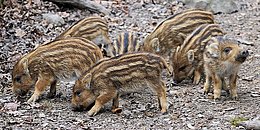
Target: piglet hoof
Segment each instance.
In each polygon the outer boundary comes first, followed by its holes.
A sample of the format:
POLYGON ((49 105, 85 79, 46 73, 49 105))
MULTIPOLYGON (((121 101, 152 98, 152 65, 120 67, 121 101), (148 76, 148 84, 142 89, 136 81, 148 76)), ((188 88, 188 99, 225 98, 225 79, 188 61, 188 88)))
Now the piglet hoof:
POLYGON ((48 93, 47 96, 47 98, 51 99, 56 97, 56 94, 50 93, 48 93))
POLYGON ((229 90, 225 90, 227 94, 227 95, 231 95, 230 91, 229 90))
POLYGON ((220 97, 214 97, 214 101, 217 102, 221 100, 220 97))
POLYGON ((164 115, 168 114, 167 113, 167 111, 165 110, 161 110, 161 114, 164 115))
POLYGON ((88 112, 88 116, 90 116, 91 117, 96 115, 97 113, 97 111, 91 110, 89 111, 88 112))
POLYGON ((168 113, 167 112, 167 110, 165 109, 161 109, 161 113, 164 114, 168 113))
POLYGON ((195 80, 194 79, 193 84, 198 85, 200 81, 201 80, 195 80))
POLYGON ((115 108, 111 110, 113 112, 111 113, 117 114, 122 112, 122 108, 115 108))
POLYGON ((234 96, 233 95, 232 100, 238 101, 239 100, 238 96, 234 96))
POLYGON ((38 96, 34 94, 30 97, 30 99, 26 101, 29 103, 34 102, 38 100, 39 96, 38 96))
POLYGON ((208 95, 209 91, 208 90, 204 90, 204 95, 208 95))

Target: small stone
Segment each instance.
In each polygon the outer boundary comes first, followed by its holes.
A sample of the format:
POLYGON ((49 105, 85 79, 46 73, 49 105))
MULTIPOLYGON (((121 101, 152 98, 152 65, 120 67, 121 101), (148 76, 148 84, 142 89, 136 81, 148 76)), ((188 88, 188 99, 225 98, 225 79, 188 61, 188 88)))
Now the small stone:
POLYGON ((255 54, 254 57, 259 58, 260 58, 260 54, 255 54))
POLYGON ((2 99, 0 99, 0 103, 5 103, 9 100, 2 99))
POLYGON ((237 108, 229 107, 231 108, 224 109, 224 111, 232 111, 236 109, 237 108))
POLYGON ((200 130, 208 130, 208 128, 206 127, 204 127, 200 130))
POLYGON ((139 109, 141 112, 146 110, 145 105, 140 105, 140 109, 139 109))
POLYGON ((51 23, 58 25, 63 25, 65 22, 63 18, 56 14, 46 13, 48 14, 43 14, 42 17, 43 15, 43 19, 47 20, 50 24, 51 23))
POLYGON ((9 111, 6 113, 15 117, 23 115, 22 112, 18 111, 9 111))
POLYGON ((205 116, 201 114, 196 115, 200 118, 203 118, 205 116))
POLYGON ((153 117, 154 115, 154 113, 152 112, 145 112, 145 115, 149 117, 153 117))
POLYGON ((144 4, 140 3, 135 3, 132 5, 132 9, 138 9, 142 8, 142 5, 144 4))
POLYGON ((46 117, 45 116, 45 114, 43 113, 39 113, 39 117, 42 118, 46 117))
POLYGON ((189 123, 188 125, 187 123, 187 127, 190 129, 196 129, 193 125, 189 123))
POLYGON ((260 94, 256 93, 252 93, 251 96, 254 97, 260 97, 260 94))
POLYGON ((251 81, 253 81, 254 77, 255 76, 246 76, 248 77, 243 77, 242 80, 251 81))
POLYGON ((16 29, 15 32, 15 36, 22 38, 22 37, 26 35, 26 32, 24 30, 20 29, 16 29))
POLYGON ((171 90, 169 91, 170 95, 179 95, 180 93, 176 90, 171 90))
POLYGON ((7 123, 12 124, 17 124, 19 123, 15 120, 11 120, 7 123))
POLYGON ((162 119, 167 122, 171 120, 170 118, 164 118, 166 119, 162 119))
POLYGON ((42 127, 44 127, 48 126, 49 123, 46 123, 42 124, 42 127))
POLYGON ((127 110, 124 110, 122 113, 126 116, 130 116, 132 114, 131 111, 127 110))

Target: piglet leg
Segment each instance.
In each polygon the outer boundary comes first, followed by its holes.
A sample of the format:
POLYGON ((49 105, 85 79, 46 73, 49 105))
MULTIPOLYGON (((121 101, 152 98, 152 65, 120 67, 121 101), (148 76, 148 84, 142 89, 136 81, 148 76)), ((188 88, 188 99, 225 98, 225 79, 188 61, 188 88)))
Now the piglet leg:
POLYGON ((88 111, 88 115, 91 116, 93 116, 97 114, 100 110, 104 104, 108 102, 117 96, 116 90, 114 89, 109 88, 109 91, 108 89, 104 91, 99 95, 95 101, 95 105, 91 108, 92 109, 88 111))
POLYGON ((47 76, 39 75, 39 77, 35 85, 35 89, 33 94, 27 102, 36 102, 34 101, 38 100, 39 96, 41 95, 48 85, 49 85, 55 80, 51 77, 47 76))

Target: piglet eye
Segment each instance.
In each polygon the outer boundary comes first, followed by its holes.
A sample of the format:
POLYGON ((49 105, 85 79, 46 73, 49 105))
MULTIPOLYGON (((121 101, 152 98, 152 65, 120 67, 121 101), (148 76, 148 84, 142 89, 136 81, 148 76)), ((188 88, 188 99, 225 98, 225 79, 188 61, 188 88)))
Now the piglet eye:
POLYGON ((179 71, 181 71, 185 70, 187 66, 182 66, 184 67, 179 68, 179 71))
POLYGON ((81 95, 81 91, 79 90, 78 90, 73 94, 79 97, 81 95))
POLYGON ((233 49, 229 47, 226 48, 224 48, 224 52, 227 54, 233 49))
POLYGON ((20 83, 21 83, 21 76, 18 76, 14 78, 14 81, 20 83))

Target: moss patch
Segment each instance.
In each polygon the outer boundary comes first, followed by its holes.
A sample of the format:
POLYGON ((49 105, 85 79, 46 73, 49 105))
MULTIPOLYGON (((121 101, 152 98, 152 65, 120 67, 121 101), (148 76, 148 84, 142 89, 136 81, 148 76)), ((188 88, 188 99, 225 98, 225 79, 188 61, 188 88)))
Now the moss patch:
POLYGON ((230 123, 235 126, 237 126, 240 122, 245 121, 249 120, 248 119, 243 117, 236 117, 232 119, 231 119, 230 123))

